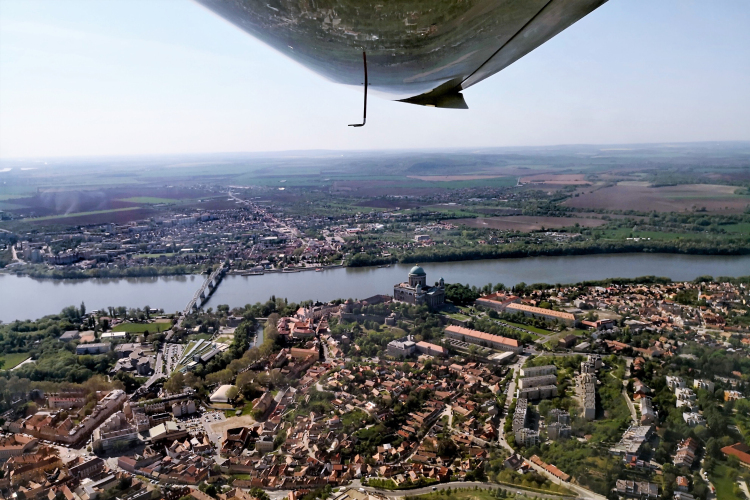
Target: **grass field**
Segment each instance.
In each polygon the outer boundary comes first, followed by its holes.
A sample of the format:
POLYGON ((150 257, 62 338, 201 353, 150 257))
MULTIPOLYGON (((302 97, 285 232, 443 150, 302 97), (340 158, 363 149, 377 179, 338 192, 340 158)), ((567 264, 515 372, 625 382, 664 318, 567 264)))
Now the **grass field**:
POLYGON ((13 368, 22 362, 29 358, 29 353, 9 353, 7 354, 0 354, 0 359, 3 363, 1 369, 5 370, 9 370, 13 368))
POLYGON ((739 223, 719 226, 723 229, 730 233, 735 234, 750 234, 750 223, 744 222, 746 223, 739 223))
POLYGON ((516 327, 544 336, 549 335, 553 332, 539 328, 509 321, 501 320, 503 322, 516 327))
POLYGON ((160 332, 168 330, 171 326, 169 323, 146 323, 142 324, 138 323, 125 323, 114 326, 112 330, 116 332, 141 333, 149 333, 160 332))
POLYGON ((714 467, 714 472, 709 476, 712 483, 716 489, 716 496, 718 500, 728 500, 737 498, 734 494, 734 481, 729 476, 729 468, 724 465, 718 465, 714 467))
POLYGON ((716 465, 713 472, 709 477, 716 490, 716 496, 718 500, 732 500, 737 498, 734 493, 734 485, 735 483, 728 475, 730 469, 724 465, 716 465))
POLYGON ((580 337, 580 336, 588 334, 588 331, 579 329, 575 329, 571 331, 566 331, 562 333, 565 335, 572 334, 577 336, 580 337))
POLYGON ((467 321, 472 318, 468 316, 462 314, 456 313, 446 313, 446 315, 454 319, 461 321, 467 321))
POLYGON ((204 334, 193 334, 189 336, 188 335, 188 340, 210 340, 212 336, 211 334, 206 333, 204 334))

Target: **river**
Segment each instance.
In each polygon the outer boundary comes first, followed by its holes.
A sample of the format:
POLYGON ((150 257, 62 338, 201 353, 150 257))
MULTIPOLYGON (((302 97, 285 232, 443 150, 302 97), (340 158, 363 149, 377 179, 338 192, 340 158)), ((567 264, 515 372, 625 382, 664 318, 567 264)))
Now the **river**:
MULTIPOLYGON (((444 277, 446 282, 482 286, 488 283, 503 283, 509 286, 522 282, 569 283, 615 277, 634 277, 648 275, 664 276, 676 280, 691 280, 701 275, 722 276, 736 276, 750 275, 750 256, 705 256, 662 254, 610 254, 602 255, 548 257, 433 263, 423 264, 430 284, 444 277)), ((181 311, 202 283, 202 276, 114 279, 65 280, 42 280, 0 273, 0 320, 7 322, 17 319, 32 319, 59 312, 63 307, 85 303, 88 310, 117 306, 138 307, 149 306, 163 309, 168 312, 181 311)), ((340 298, 364 298, 377 294, 391 294, 394 283, 406 280, 411 265, 400 264, 385 268, 352 268, 325 270, 321 272, 271 273, 260 276, 227 276, 205 307, 228 304, 232 307, 266 300, 273 295, 297 302, 310 299, 324 301, 340 298)))

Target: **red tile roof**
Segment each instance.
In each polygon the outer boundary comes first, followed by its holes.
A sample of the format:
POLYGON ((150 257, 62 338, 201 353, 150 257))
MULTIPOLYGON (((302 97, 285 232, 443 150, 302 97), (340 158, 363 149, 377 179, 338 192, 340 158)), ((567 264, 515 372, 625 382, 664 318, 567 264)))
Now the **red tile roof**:
POLYGON ((722 448, 721 451, 726 455, 731 455, 736 456, 742 463, 750 465, 750 446, 740 443, 736 443, 736 444, 722 448))
POLYGON ((503 344, 514 347, 518 347, 519 345, 517 340, 495 335, 490 334, 475 330, 463 327, 453 325, 449 325, 446 330, 457 334, 475 338, 476 339, 503 344))

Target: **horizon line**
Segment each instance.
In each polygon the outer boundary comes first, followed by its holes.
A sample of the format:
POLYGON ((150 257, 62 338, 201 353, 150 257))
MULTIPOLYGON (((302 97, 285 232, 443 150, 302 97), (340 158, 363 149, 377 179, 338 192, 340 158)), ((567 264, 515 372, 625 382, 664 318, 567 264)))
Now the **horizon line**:
POLYGON ((579 147, 599 148, 609 146, 649 147, 658 146, 667 147, 671 146, 676 147, 691 145, 750 145, 750 139, 738 140, 674 141, 643 142, 627 143, 583 143, 513 146, 440 147, 432 148, 399 148, 377 149, 302 149, 251 151, 229 151, 174 153, 145 153, 93 155, 43 156, 33 157, 0 157, 0 162, 29 162, 82 160, 167 158, 176 156, 187 157, 231 155, 240 155, 257 156, 287 154, 361 153, 402 153, 427 152, 444 153, 489 150, 536 149, 570 148, 579 147))

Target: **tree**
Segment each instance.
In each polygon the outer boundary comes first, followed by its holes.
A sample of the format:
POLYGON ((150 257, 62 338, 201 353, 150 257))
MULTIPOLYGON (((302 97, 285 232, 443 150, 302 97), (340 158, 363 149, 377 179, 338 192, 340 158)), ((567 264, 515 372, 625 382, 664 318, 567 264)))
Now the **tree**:
POLYGON ((470 358, 472 361, 476 361, 478 354, 479 350, 479 346, 475 344, 471 344, 468 348, 468 354, 470 358))
POLYGON ((130 373, 123 371, 119 371, 113 378, 113 379, 121 381, 123 385, 126 392, 131 393, 137 389, 141 385, 130 373))
POLYGON ((451 439, 441 439, 438 443, 438 447, 437 452, 440 457, 450 458, 454 458, 457 456, 459 449, 455 442, 451 439))
POLYGON ((185 386, 185 377, 180 371, 173 373, 171 377, 164 383, 164 391, 174 394, 181 393, 185 386))
POLYGON ((255 498, 258 500, 270 500, 269 496, 265 491, 260 488, 256 487, 255 487, 250 490, 250 494, 255 498))
POLYGON ((226 395, 227 399, 231 401, 235 399, 239 393, 239 389, 235 386, 233 386, 227 390, 226 395))
POLYGON ((227 368, 216 372, 210 373, 206 376, 206 380, 207 384, 219 384, 224 385, 230 383, 234 379, 235 375, 233 371, 227 368))
POLYGON ((480 296, 476 289, 473 289, 466 285, 460 284, 446 284, 445 295, 447 300, 457 305, 468 305, 472 303, 480 296))
POLYGON ((123 476, 118 482, 117 490, 124 491, 129 488, 132 484, 132 477, 128 476, 123 476))
POLYGON ((80 307, 80 314, 81 316, 85 316, 86 312, 86 308, 84 303, 82 300, 80 307))

